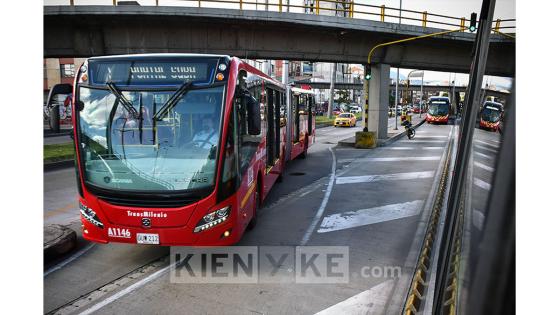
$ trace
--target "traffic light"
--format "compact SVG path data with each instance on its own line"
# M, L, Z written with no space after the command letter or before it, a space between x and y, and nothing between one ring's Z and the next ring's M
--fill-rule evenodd
M470 32L474 32L475 31L477 27L476 28L477 18L477 13L473 13L475 12L471 13L470 23L469 30Z
M365 70L365 78L366 80L370 80L371 78L371 66L368 64L367 63Z

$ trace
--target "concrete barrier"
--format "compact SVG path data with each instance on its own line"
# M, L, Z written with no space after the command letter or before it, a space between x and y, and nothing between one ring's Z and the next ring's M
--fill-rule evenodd
M360 131L355 133L355 145L353 145L357 148L361 148L366 149L373 148L376 146L377 138L377 133L375 132L368 132Z
M74 249L77 243L77 235L75 231L65 226L60 225L56 224L52 224L44 227L44 258L51 258L63 255Z

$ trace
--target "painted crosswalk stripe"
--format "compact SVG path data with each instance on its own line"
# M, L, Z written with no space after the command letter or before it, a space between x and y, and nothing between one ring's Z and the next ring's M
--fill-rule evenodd
M416 140L415 138L411 140L405 139L401 140L400 139L398 143L408 142L411 143L444 143L447 141L443 140Z
M369 314L372 310L384 308L390 297L395 280L391 279L383 282L365 291L364 291L317 313L314 315L349 314Z
M444 148L445 147L416 147L398 146L394 146L390 147L382 147L379 149L386 150L420 150L418 149L425 150L440 150Z
M498 151L494 149L489 148L479 145L475 144L474 147L478 149L489 151L495 153L499 152Z
M475 186L476 186L485 190L488 190L488 192L491 188L491 184L488 183L478 178L474 178L474 182Z
M428 178L432 178L434 175L434 171L425 171L421 172L414 172L400 173L388 174L374 175L354 176L336 177L336 184L343 184L364 183L381 181L390 180L408 180Z
M499 145L494 144L481 140L474 140L475 142L487 145L493 147L497 149L499 149Z
M341 159L337 161L341 163L358 162L385 162L408 161L431 161L435 160L439 161L441 157L439 156L426 156L424 157L389 157L371 158L367 158L345 159Z
M477 152L475 150L475 155L489 159L492 159L493 157L489 155L483 153Z
M384 222L414 216L419 214L424 200L416 200L414 201L387 205L351 211L329 215L324 218L318 231L318 233L323 233L337 231L361 226Z
M486 170L490 172L493 172L494 170L494 168L486 165L482 163L478 162L477 163L475 160L474 165L482 169Z

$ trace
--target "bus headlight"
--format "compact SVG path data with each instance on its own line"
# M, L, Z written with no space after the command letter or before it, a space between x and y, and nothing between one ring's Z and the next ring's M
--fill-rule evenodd
M79 207L81 215L89 222L102 229L105 227L98 217L95 211L85 205L81 202L79 202Z
M207 214L198 222L194 230L195 234L196 233L203 231L213 227L218 224L224 222L229 217L230 211L230 206L227 206L220 209Z

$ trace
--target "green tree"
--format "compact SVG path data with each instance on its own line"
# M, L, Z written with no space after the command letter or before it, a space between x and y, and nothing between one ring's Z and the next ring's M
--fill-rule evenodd
M343 103L348 104L351 102L350 95L350 91L346 89L342 90L337 90L336 93L336 99L337 99L339 103Z

